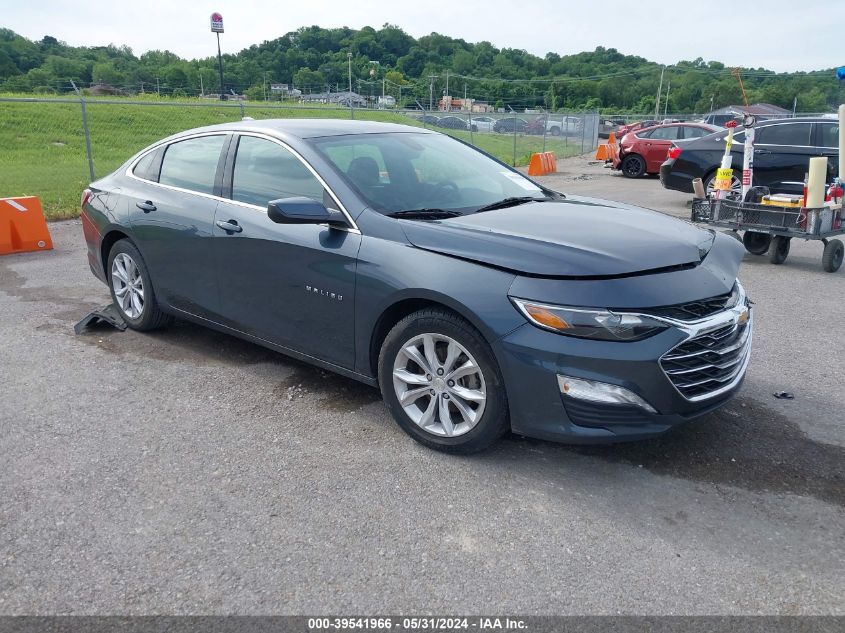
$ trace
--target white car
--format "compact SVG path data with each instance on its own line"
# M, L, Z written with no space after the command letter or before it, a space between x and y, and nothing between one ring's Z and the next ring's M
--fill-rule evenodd
M472 116L471 118L472 132L493 132L493 127L496 121L492 117L484 116Z

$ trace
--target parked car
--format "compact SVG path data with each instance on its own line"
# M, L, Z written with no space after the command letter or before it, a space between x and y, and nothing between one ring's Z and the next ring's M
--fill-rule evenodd
M512 133L515 131L521 133L525 132L526 127L528 124L526 120L518 117L505 117L507 118L498 119L493 126L493 131L500 133Z
M82 198L82 223L91 271L110 288L115 306L131 329L145 331L164 326L175 316L269 348L379 388L398 426L423 445L453 453L484 449L509 429L523 435L574 442L603 442L653 436L722 405L740 388L751 352L751 310L736 275L744 250L737 240L652 211L621 204L555 193L489 156L447 135L409 126L363 121L288 119L226 123L192 130L159 140L86 189Z
M676 123L637 130L626 134L620 141L619 150L612 159L612 165L613 169L621 170L624 176L631 178L637 178L646 174L659 173L662 164L667 156L670 145L674 142L704 137L723 128L697 123Z
M433 115L427 114L416 117L416 119L428 125L439 125L440 117Z
M576 117L561 115L550 114L541 116L535 118L526 125L524 133L531 134L558 136L571 134L575 134L580 128L582 124L581 119Z
M440 118L436 125L443 128L465 130L469 130L469 125L466 119L455 116L448 115Z
M618 134L619 125L618 120L608 119L602 119L599 123L598 138L609 138L610 133ZM583 121L579 120L581 125L577 128L580 132Z
M495 121L492 117L481 115L483 116L471 116L471 127L473 132L492 132L494 127Z
M753 185L769 187L772 192L802 194L804 178L809 168L809 159L814 156L828 156L829 182L835 176L838 160L838 142L839 126L838 121L820 117L810 118L770 119L757 124L755 128L755 147L753 177ZM665 188L691 193L693 179L701 178L708 193L712 190L716 169L720 166L725 147L726 133L718 133L685 144L666 159L660 168L660 179ZM744 131L735 132L731 153L734 176L732 187L737 193L741 190L741 175L743 160Z
M618 142L627 133L647 128L653 127L660 124L660 122L655 120L645 120L630 124L617 126L615 133Z

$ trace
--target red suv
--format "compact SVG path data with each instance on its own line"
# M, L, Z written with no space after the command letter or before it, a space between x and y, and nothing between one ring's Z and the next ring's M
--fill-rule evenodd
M682 143L687 140L703 137L723 129L713 125L697 123L676 123L646 128L627 133L619 141L619 150L612 162L613 169L621 170L625 177L637 178L647 173L659 173L661 165L667 157L670 145Z

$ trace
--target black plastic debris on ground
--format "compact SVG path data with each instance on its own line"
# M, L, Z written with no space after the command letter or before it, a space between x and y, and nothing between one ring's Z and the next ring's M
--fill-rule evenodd
M101 308L91 312L74 326L74 330L77 335L81 334L88 329L106 324L111 326L121 331L125 330L127 326L120 313L112 303Z
M784 391L781 391L773 393L773 396L778 399L792 400L794 399L794 395L792 393Z

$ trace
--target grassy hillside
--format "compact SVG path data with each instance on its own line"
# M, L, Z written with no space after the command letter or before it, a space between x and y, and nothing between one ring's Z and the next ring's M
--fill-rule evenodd
M81 190L90 182L79 103L55 102L0 102L0 196L38 195L41 199L49 219L77 217ZM241 119L241 109L236 106L198 106L196 102L152 102L148 105L113 105L90 100L87 107L95 174L98 178L106 175L137 151L163 137L186 129ZM480 134L449 130L452 135L468 141L508 163L513 161L513 137L508 135ZM247 106L245 114L256 119L297 117L328 118L347 117L346 112L326 108L302 109ZM543 137L517 136L517 164L527 164L530 154L543 148ZM357 110L355 118L420 125L417 121L398 113ZM548 138L547 147L561 157L577 153L581 147L562 139Z

